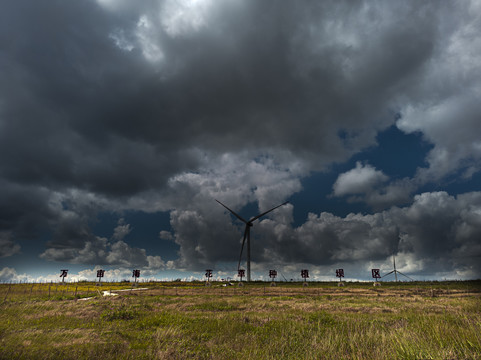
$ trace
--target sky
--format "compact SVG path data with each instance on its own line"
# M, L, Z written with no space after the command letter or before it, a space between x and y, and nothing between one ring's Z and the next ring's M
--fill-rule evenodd
M0 21L0 281L59 281L60 269L69 269L67 280L95 279L97 269L105 269L106 280L131 279L132 269L140 269L142 279L203 279L205 269L213 269L215 278L235 278L244 228L215 198L248 219L286 201L290 202L256 221L251 231L253 279L267 279L269 269L277 269L280 279L300 279L300 269L310 270L310 280L335 280L335 269L343 268L346 280L371 280L371 268L380 268L382 276L392 270L393 254L399 271L416 280L481 279L481 39L481 1L358 1L156 0L134 1L127 0L43 1L3 1Z

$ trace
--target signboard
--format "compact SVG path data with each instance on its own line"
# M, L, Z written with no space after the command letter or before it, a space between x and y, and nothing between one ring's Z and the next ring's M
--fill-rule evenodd
M275 270L269 270L269 276L271 279L275 279L277 275L277 271Z
M343 276L344 278L344 270L342 269L336 269L336 277L340 277L339 278L340 281Z
M307 269L303 269L302 271L301 269L301 276L305 281L308 277L309 279L309 271Z
M207 269L205 275L205 276L209 282L210 277L211 279L213 275L212 276L212 271L211 269Z
M243 277L245 277L245 270L243 269L239 269L238 272L238 277L239 277L241 278L241 282Z
M138 277L140 277L140 270L133 270L133 273L132 278L133 276L136 283Z
M380 273L380 269L372 269L372 277L376 279L377 282L377 279L381 278Z
M67 278L68 269L62 269L61 272L60 277L62 277L62 282L64 282L65 278L66 276Z
M100 269L102 270L97 270L97 277L99 280L98 279L98 284L96 285L101 285L101 278L105 277L104 276L105 270Z

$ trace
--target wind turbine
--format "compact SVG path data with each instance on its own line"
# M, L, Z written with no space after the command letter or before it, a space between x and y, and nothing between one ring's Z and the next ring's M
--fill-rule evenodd
M397 273L398 273L408 278L413 281L414 281L413 279L408 276L397 270L396 271L395 257L393 253L393 265L394 269L390 272L381 277L385 278L384 277L393 273L395 274L395 281L398 282L398 280Z
M258 219L270 212L288 203L288 201L285 202L248 220L246 220L238 214L216 199L218 203L228 210L235 216L245 224L245 229L240 254L238 265L239 270L242 257L243 248L247 238L247 281L249 282L251 281L250 260L250 229L253 225L253 222Z

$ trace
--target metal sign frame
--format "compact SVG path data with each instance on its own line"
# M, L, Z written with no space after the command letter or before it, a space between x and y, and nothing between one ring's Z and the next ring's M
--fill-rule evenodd
M273 281L277 276L277 271L275 270L269 270L269 276Z
M243 269L238 269L238 275L236 276L240 277L240 281L242 282L242 278L245 277L245 270Z
M62 283L64 283L65 279L66 276L67 278L68 270L69 269L64 269L60 270L61 272L61 273L59 277L62 277Z
M340 282L341 280L344 276L344 269L340 268L341 269L336 269L336 277L340 278L339 279Z
M134 282L137 282L137 280L140 276L140 270L136 269L134 270L133 271L132 277L134 277Z
M206 276L208 282L209 281L211 280L209 279L213 277L212 273L214 271L211 269L206 269L205 278Z
M105 270L101 269L99 269L98 271L97 269L97 274L98 282L100 285L101 281L101 280L104 276Z
M305 280L303 281L307 281L307 278L309 278L309 270L305 269L302 269L301 272L301 277Z

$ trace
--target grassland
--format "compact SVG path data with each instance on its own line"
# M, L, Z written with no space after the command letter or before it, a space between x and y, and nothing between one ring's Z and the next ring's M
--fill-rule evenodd
M481 359L481 282L437 282L433 283L385 283L379 287L361 283L347 283L345 287L337 287L336 283L312 283L307 287L294 283L279 283L275 288L261 282L241 287L217 284L207 287L202 283L144 283L138 286L148 290L130 291L131 287L126 283L104 284L101 290L114 293L121 289L128 289L115 296L102 296L100 289L92 283L71 284L62 286L53 284L0 284L0 359L298 359Z

